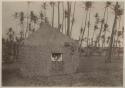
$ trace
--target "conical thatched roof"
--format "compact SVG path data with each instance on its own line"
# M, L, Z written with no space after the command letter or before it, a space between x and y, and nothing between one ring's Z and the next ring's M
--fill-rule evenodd
M75 43L75 41L70 38L69 37L65 35L58 31L60 30L52 28L50 25L43 23L42 23L40 28L35 32L29 36L25 41L24 39L24 45L37 46L46 46L48 45L52 47L56 46L54 47L62 46L63 45L64 47L64 43L67 42Z

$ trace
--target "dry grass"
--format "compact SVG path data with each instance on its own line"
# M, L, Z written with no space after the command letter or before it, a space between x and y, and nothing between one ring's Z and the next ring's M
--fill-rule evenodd
M100 56L91 56L89 57L81 57L81 59L78 71L76 72L78 73L73 74L60 76L46 77L41 77L25 78L21 77L21 76L18 71L19 70L14 69L12 69L16 67L16 65L11 67L9 65L9 69L5 70L3 70L2 79L2 85L5 86L122 86L123 84L123 57L115 57L112 59L112 63L105 63L105 58ZM5 67L4 65L3 67Z

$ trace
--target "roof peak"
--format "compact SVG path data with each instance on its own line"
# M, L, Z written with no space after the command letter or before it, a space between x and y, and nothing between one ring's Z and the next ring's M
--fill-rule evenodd
M64 44L64 42L74 42L74 40L60 32L58 29L54 28L50 25L46 23L41 23L40 26L40 28L29 36L24 42L24 44L28 44L33 45L33 44L38 45L40 45L48 43L52 43L56 45L60 44Z

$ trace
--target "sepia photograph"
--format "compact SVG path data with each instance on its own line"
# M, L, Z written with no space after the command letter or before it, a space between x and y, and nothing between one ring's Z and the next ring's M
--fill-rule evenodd
M123 61L124 51L123 53L124 45L124 1L95 1L97 0L91 1L67 1L56 1L52 0L42 1L27 1L2 1L2 60L1 62L2 66L1 70L2 72L2 76L1 82L3 87L89 87L87 86L96 87L123 87Z

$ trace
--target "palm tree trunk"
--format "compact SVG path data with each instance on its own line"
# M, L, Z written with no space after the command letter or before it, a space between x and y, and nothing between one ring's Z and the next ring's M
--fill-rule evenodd
M66 18L65 19L65 34L67 34L67 27L66 29L67 25Z
M58 29L61 30L59 29L60 25L60 2L58 2Z
M94 46L94 39L95 29L92 36L92 46Z
M107 60L106 62L111 62L112 51L112 47L114 35L114 31L117 23L117 13L115 11L115 16L113 25L112 30L111 37L109 45L109 49L108 52L109 50ZM118 5L118 2L116 2L115 8L117 11L118 7L117 9Z
M88 30L87 41L87 48L89 45L89 30L90 26L89 28L90 24L89 26L90 22L90 15L91 9L90 7L89 14L89 18L88 23L89 21L88 26Z
M64 22L65 16L64 4L62 1L62 5L63 13L62 24L62 33L64 31L63 28L64 24L63 26Z
M104 40L102 44L103 49L105 47L105 43L106 35L106 30L104 33Z
M28 21L29 17L29 13L30 7L30 2L27 2L27 7L28 5L27 10L27 26L25 34L25 39L26 37L27 34L28 36L29 26L29 19Z
M28 19L28 15L27 17L27 26L25 34L25 39L26 37L26 36L28 33L29 26L28 23L29 25Z
M118 45L119 37L118 32L120 28L121 22L121 18L120 16L119 21L118 28L114 30L118 30L117 31L116 35L114 35L114 40L113 45L115 45L115 47L113 47L115 51L118 51L118 47L119 43ZM116 26L117 26L117 25L116 24Z
M67 22L67 36L70 36L70 16L71 10L71 6L70 2L67 2L68 9L68 13Z
M117 48L118 46L118 44L119 36L117 36L116 45Z
M81 27L82 29L84 19L84 15L82 19ZM79 36L79 41L81 41L80 38L81 40L82 31Z
M83 38L86 27L87 22L88 10L87 10L85 19L85 23L83 31L81 36L79 49L80 51L80 56L81 54L81 48L83 40Z
M116 34L117 40L116 38L117 43L116 41L116 46L118 46L118 42L119 38L118 32L119 30L118 29L120 29L120 24L121 18L120 16L119 23L119 28L118 26L117 32L117 36Z
M92 38L93 41L94 39L95 30L94 30Z
M23 40L25 38L24 33L24 23L21 23L21 29L23 33L23 36L22 34Z
M73 20L74 18L75 12L76 2L74 4L73 16ZM70 32L70 36L71 36L73 24L73 23L72 21Z
M45 4L44 9L44 14L46 18L46 2L44 2L44 6Z
M88 29L87 42L87 57L89 54L89 45L90 45L89 41L89 37L90 25L90 17L91 7L89 10L89 14L88 25Z
M103 21L101 24L101 28L99 34L97 38L97 42L96 43L100 44L100 41L99 43L101 35L104 23ZM105 19L105 15L107 8L105 6L104 16L103 14L103 19Z
M108 7L107 10L107 14L106 23L107 25L108 19L108 15L109 17L108 12ZM106 33L107 29L106 27L104 34L105 39L106 39L106 37L107 31ZM105 47L105 40L103 44L102 46Z
M52 27L54 27L54 3L52 5L53 11L52 15L53 13L52 18Z
M28 18L28 10L27 13L27 25L25 35L25 39L28 32L29 27L28 23L29 25ZM29 7L29 6L28 5L28 7Z

